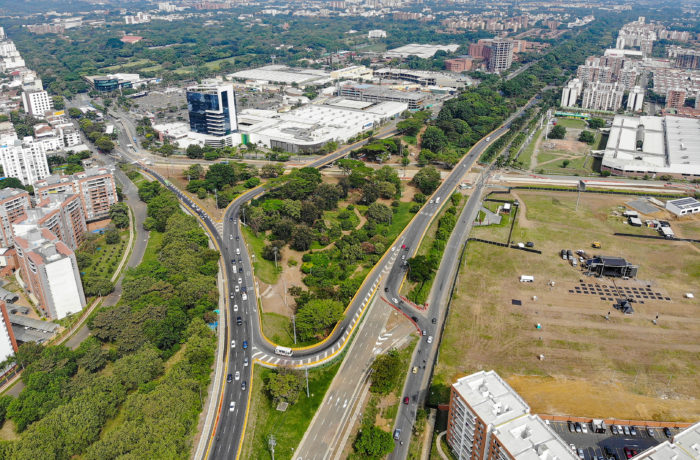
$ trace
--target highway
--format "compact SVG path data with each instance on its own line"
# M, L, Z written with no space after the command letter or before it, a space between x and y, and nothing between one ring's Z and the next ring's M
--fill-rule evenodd
M257 292L251 262L251 257L240 233L241 209L244 204L264 193L264 187L254 188L235 199L227 208L222 222L216 223L186 195L146 165L140 166L175 193L183 203L197 215L211 235L221 253L225 270L227 305L226 318L223 325L228 350L224 355L225 363L223 377L233 374L232 382L223 384L217 424L205 457L214 459L238 457L247 413L249 388L253 361L268 366L308 367L327 360L341 351L366 309L384 274L388 274L384 295L391 301L397 298L398 289L404 275L403 254L401 260L396 256L404 245L406 258L410 257L435 214L449 197L461 179L490 143L508 130L510 120L523 112L523 108L487 138L482 140L460 161L434 194L431 203L425 205L399 237L397 243L374 267L346 310L344 319L336 327L327 339L313 347L295 350L292 357L275 355L275 346L263 336L257 304ZM438 326L427 319L438 315L439 304L432 304L428 315L417 317L408 305L398 304L400 309L413 317L419 330L426 330L429 336L434 336ZM369 141L365 140L342 148L335 152L312 162L308 166L320 168L333 162ZM133 125L122 120L120 136L132 139L135 135ZM411 427L415 412L414 408L409 415L398 419L397 428ZM414 385L421 386L418 379L424 376L424 371L410 375L406 385L409 392ZM392 125L381 129L374 137L388 137L397 133ZM419 354L436 348L437 341L430 344L422 340L417 348ZM135 154L140 156L140 146L135 145ZM239 380L234 379L236 371L240 373ZM534 98L527 106L534 104ZM242 348L245 340L247 348Z

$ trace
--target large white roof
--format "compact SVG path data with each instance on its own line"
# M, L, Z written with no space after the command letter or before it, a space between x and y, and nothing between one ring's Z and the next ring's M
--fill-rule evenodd
M494 371L483 371L461 378L452 386L462 398L486 424L499 425L529 413L529 407L513 389Z
M293 68L282 65L269 65L263 67L236 72L226 76L232 78L271 82L280 82L286 84L290 84L294 83L301 84L313 81L324 80L330 79L330 74L326 71L314 69Z
M494 434L502 446L515 458L519 460L578 460L577 456L545 422L536 415L529 415L518 418L496 428Z
M618 115L614 118L602 162L604 166L614 168L622 171L644 173L700 175L700 120L669 116L663 117L642 116L636 117Z

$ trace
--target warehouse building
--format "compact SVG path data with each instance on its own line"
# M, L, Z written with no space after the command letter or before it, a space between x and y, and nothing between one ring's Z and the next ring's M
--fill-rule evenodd
M262 84L276 84L291 85L295 84L302 88L311 84L320 84L329 82L331 79L330 73L325 70L301 68L294 68L283 65L268 65L259 68L240 71L227 75L226 78L240 81L244 81L259 85Z
M373 103L335 98L322 105L309 105L284 113L265 110L248 109L239 113L240 143L262 144L270 148L278 148L290 153L310 153L319 151L323 146L332 141L343 143L363 132L374 128L382 123L403 113L408 107L406 103L392 102Z
M684 216L693 214L700 213L700 202L694 198L690 197L686 197L684 198L670 200L666 202L665 208L677 216Z
M449 53L457 51L459 49L459 45L455 44L443 45L419 44L410 44L389 50L383 55L388 58L400 58L404 59L410 56L416 56L423 59L427 59L431 58L439 51L444 51Z
M635 117L618 115L614 118L610 131L608 142L602 158L601 169L616 175L643 176L667 175L688 179L700 178L700 120L673 116L657 117L647 116Z
M397 102L407 104L409 109L418 109L422 108L425 102L425 94L418 92L408 92L391 89L380 86L367 84L346 84L340 86L338 90L338 95L344 98L354 100L374 103L383 102Z

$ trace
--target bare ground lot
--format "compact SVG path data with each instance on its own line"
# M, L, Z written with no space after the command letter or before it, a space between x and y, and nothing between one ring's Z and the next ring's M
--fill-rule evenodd
M613 236L614 232L655 234L651 229L631 227L614 215L630 197L584 194L575 213L576 193L519 191L517 198L523 205L513 233L514 241L532 241L544 253L540 255L478 243L470 243L446 329L434 383L448 385L458 378L480 369L495 369L513 385L536 412L597 417L690 421L700 418L700 387L696 384L700 361L700 324L699 309L700 248L690 243ZM595 254L624 257L640 266L638 280L614 280L617 286L644 288L648 286L672 300L646 299L644 304L634 303L634 315L625 316L612 308L612 302L597 295L570 293L580 282L611 286L611 279L588 277L558 257L561 249L584 249L591 255L591 241L601 241L602 247ZM509 228L475 228L472 236L506 242ZM672 221L672 227L687 237L700 237L699 220ZM520 274L534 275L535 283L519 283ZM685 292L695 292L696 299L684 299ZM522 306L515 306L512 300L521 300ZM658 326L651 322L659 314Z

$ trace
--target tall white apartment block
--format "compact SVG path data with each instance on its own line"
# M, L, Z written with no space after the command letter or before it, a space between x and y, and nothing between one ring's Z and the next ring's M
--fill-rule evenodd
M644 96L644 90L639 86L634 86L628 95L627 108L628 111L640 112L643 108Z
M70 314L79 312L85 307L86 303L76 258L72 250L55 236L50 230L33 226L21 227L14 227L15 233L15 247L19 261L22 278L30 294L33 295L43 313L51 319L61 319Z
M460 379L452 385L447 430L447 441L458 460L501 460L535 458L542 460L576 460L576 456L554 431L537 416L530 414L530 408L512 388L494 371L482 371Z
M35 182L50 175L46 152L51 150L58 149L60 145L55 138L44 141L36 141L31 137L26 137L21 141L14 136L2 136L0 139L0 158L5 176L18 178L24 185L31 185Z
M29 209L31 209L31 202L29 194L24 190L10 188L0 189L0 245L6 248L13 247L14 243L12 225L18 221L24 219Z
M561 107L571 107L575 106L578 98L581 93L582 89L582 83L580 79L574 78L562 89Z
M493 72L499 73L508 69L512 63L514 44L513 40L509 39L494 39L490 44L490 55L488 63L488 69Z
M622 101L624 93L622 89L618 87L617 83L606 83L594 82L585 88L583 92L582 107L585 109L603 111L617 111L622 105Z
M11 325L7 311L5 302L0 300L0 362L4 361L9 357L14 355L18 348L17 344Z
M46 91L32 91L30 92L26 91L22 93L22 100L24 111L28 114L34 117L43 118L46 112L53 109L53 101Z

